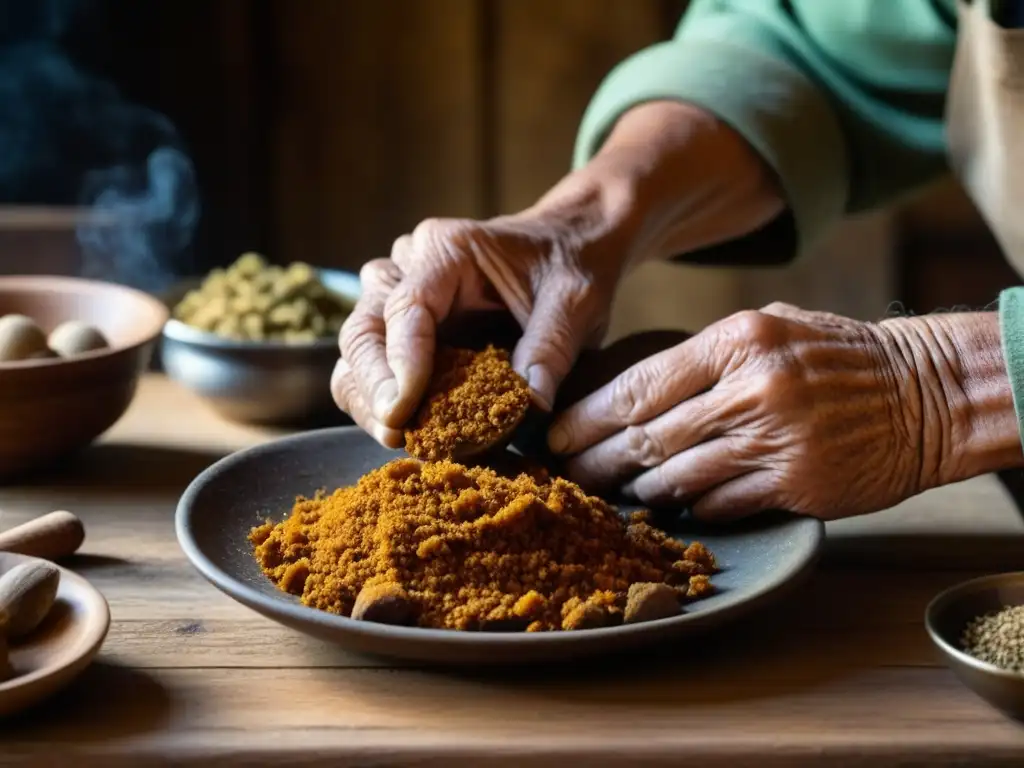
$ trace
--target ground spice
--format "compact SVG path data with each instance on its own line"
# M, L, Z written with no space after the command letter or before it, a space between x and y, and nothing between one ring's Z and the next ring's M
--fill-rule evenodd
M508 353L490 346L482 351L464 349L442 348L436 358L434 375L423 404L414 418L412 428L406 432L406 449L410 455L426 460L457 458L460 451L488 446L504 436L522 420L530 406L531 396L528 384L511 366Z
M600 626L623 621L628 593L634 584L670 584L677 602L702 597L711 591L710 575L716 570L713 554L699 543L683 544L650 525L646 513L636 513L625 522L614 508L568 481L539 472L505 476L485 467L470 468L448 461L422 463L414 459L397 459L363 476L357 484L309 499L299 498L287 520L255 527L250 536L260 568L283 590L299 596L304 604L337 614L426 627L472 630L493 629L539 631Z
M965 652L980 660L1010 671L1024 672L1024 606L1013 606L978 617L969 622L962 636L961 644Z

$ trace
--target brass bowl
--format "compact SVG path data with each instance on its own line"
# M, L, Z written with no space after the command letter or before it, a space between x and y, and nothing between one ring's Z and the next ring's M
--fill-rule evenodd
M981 615L1007 607L1024 604L1024 572L1013 572L972 579L947 589L932 600L925 611L925 625L930 637L957 678L972 691L998 709L1015 718L1024 717L1024 673L1005 670L973 657L961 649L960 639L969 621Z

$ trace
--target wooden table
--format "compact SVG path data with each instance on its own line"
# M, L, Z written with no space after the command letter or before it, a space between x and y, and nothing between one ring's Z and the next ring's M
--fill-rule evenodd
M201 469L227 452L266 439L270 433L225 424L163 378L147 377L129 414L102 442L61 473L26 486L0 489L1 526L56 508L71 508L85 520L89 538L74 566L110 600L114 623L98 663L52 703L0 727L0 765L61 764L104 766L179 764L242 765L514 765L603 766L679 765L713 759L721 766L1024 765L1024 728L1005 719L964 688L939 663L921 625L926 601L944 587L982 571L1024 567L1024 522L1001 485L990 477L931 493L878 516L832 525L825 559L817 575L782 607L699 641L630 659L604 660L570 669L461 674L405 667L349 654L274 624L221 595L194 572L174 541L173 514L178 494Z

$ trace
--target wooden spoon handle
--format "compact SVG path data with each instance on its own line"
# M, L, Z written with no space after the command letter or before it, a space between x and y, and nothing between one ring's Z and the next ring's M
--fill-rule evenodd
M84 526L78 517L70 512L59 510L47 514L0 533L0 550L20 554L51 560L55 560L72 555L83 543L85 536Z

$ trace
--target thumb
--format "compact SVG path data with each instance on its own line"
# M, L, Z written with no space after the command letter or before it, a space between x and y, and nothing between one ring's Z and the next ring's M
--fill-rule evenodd
M523 335L516 347L513 357L513 365L526 379L544 410L551 410L559 386L571 369L584 345L591 340L594 325L593 311L594 289L587 279L573 276L552 276L545 280L535 300L533 309L525 325Z
M404 279L388 297L383 312L386 329L386 359L397 383L390 403L374 401L376 417L389 426L398 427L411 416L426 390L432 372L436 343L437 325L448 316L457 297L459 285L459 274L447 268L444 263L429 263Z

